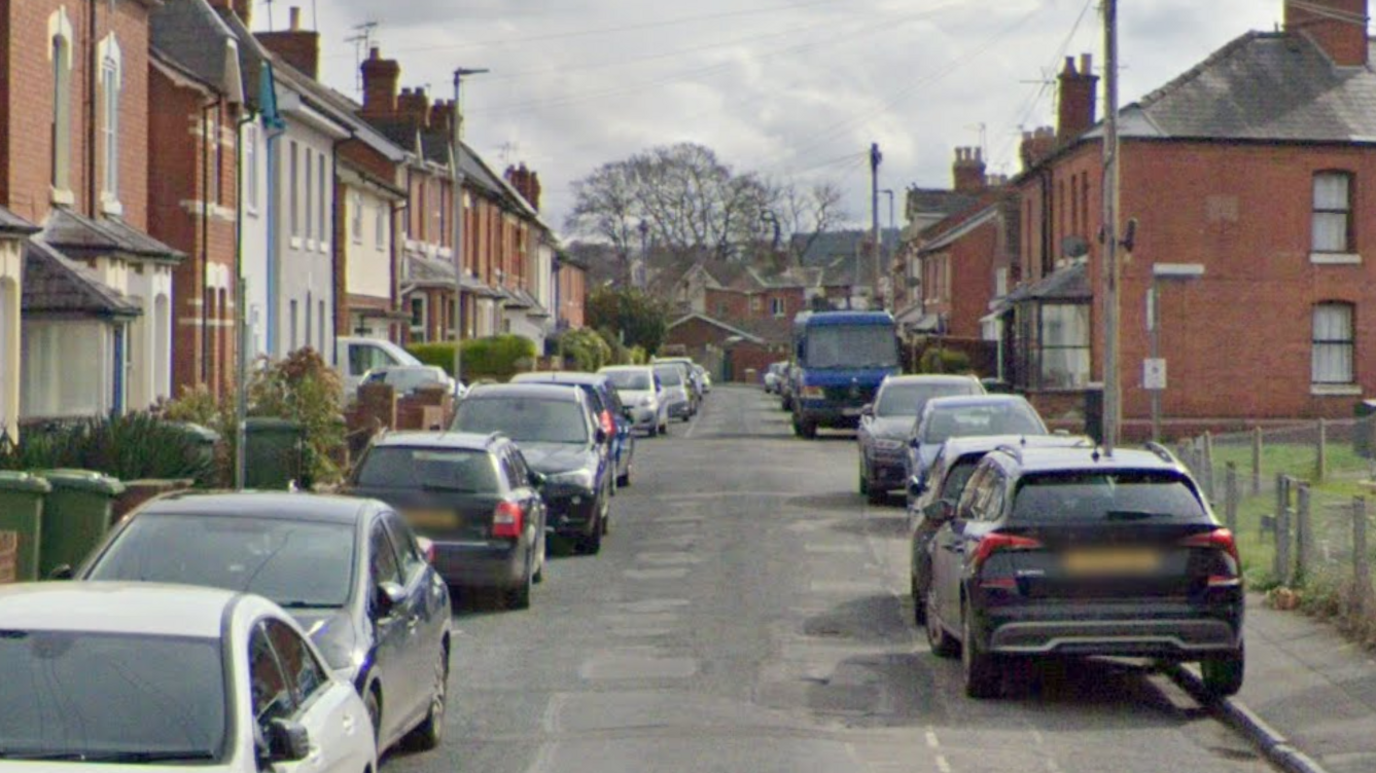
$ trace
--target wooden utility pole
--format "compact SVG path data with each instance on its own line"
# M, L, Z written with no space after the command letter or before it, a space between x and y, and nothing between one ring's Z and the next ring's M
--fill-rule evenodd
M882 263L882 252L880 239L879 214L878 200L879 196L878 171L883 158L877 143L873 143L870 150L872 215L871 230L871 237L873 252L874 275L873 279L872 302L876 309L884 308L879 302L881 289Z
M1103 240L1104 258L1100 280L1102 300L1104 384L1103 415L1103 443L1105 455L1111 457L1120 437L1121 411L1121 384L1119 358L1119 284L1120 274L1119 257L1120 241L1118 224L1120 179L1118 123L1118 39L1117 0L1103 0L1105 44L1105 110L1103 156Z

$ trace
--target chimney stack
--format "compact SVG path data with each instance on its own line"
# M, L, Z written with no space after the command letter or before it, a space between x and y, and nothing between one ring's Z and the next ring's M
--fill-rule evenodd
M430 127L434 130L449 133L453 131L454 101L436 100L430 109L429 120Z
M397 113L397 96L400 73L399 63L395 60L381 58L380 48L372 47L368 58L361 66L364 93L362 115L366 118L390 118Z
M300 8L293 6L290 10L290 29L282 32L259 32L254 35L264 46L280 57L293 67L315 80L319 79L320 34L316 31L302 29Z
M531 206L537 213L540 209L541 186L538 178L538 174L528 169L523 162L518 167L508 166L504 174L505 178L512 186Z
M953 169L954 183L954 190L959 193L978 193L986 189L985 165L980 148L956 148L956 158Z
M1093 63L1091 54L1082 54L1078 70L1073 57L1066 57L1065 67L1059 76L1059 86L1057 140L1061 143L1069 142L1093 127L1096 120L1096 102L1098 77L1093 74Z
M418 87L413 90L408 88L403 88L398 98L397 105L397 115L408 120L416 127L423 130L429 128L430 110L430 103L427 95L423 87Z
M251 29L252 19L252 10L255 0L210 0L210 4L215 8L228 10L234 12L238 18L242 21L245 27Z
M1034 167L1054 152L1057 146L1056 131L1049 127L1042 127L1030 132L1024 130L1020 151L1020 157L1024 171Z
M1308 36L1337 66L1354 67L1364 66L1369 62L1367 33L1368 0L1285 0L1284 15L1285 28L1288 33Z

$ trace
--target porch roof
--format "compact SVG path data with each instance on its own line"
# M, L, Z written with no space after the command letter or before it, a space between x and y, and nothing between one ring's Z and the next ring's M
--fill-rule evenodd
M141 232L121 219L113 217L90 218L60 207L52 210L42 235L43 241L72 258L86 258L109 255L132 258L172 262L178 262L186 257L183 253Z
M404 290L419 288L435 288L450 289L454 286L456 270L453 264L445 260L435 259L413 251L407 251L404 256L405 277L402 284ZM483 297L493 298L502 296L499 293L476 278L465 273L457 278L461 290Z
M4 207L0 207L0 235L24 236L36 233L42 229L33 224Z
M89 315L120 318L132 318L142 314L141 308L126 296L101 282L92 270L62 254L59 250L39 239L35 238L25 243L24 257L25 261L22 295L22 313L35 313Z
M1023 303L1035 301L1074 301L1087 302L1093 299L1093 291L1090 286L1087 262L1078 262L1056 271L1038 282L1010 293L1004 300L1010 303Z

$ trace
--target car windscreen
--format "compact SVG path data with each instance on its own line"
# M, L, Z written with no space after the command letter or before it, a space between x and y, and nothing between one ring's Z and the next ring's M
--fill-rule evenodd
M1014 502L1013 519L1021 521L1052 522L1116 522L1203 521L1208 518L1206 512L1187 481L1177 474L1152 471L1075 471L1027 475L1019 482Z
M1046 435L1047 431L1040 418L1028 404L1021 402L949 406L934 410L927 422L921 442L925 444L939 444L952 437L992 436L997 435Z
M665 386L673 387L682 386L683 382L683 375L681 370L676 367L655 368L655 373L659 376L661 383Z
M143 755L168 756L167 762L217 761L225 754L227 717L225 673L219 639L86 632L13 629L0 620L0 681L5 696L0 702L0 757L74 756L84 762L138 762Z
M897 383L884 385L875 409L876 415L882 417L914 417L920 414L927 401L936 397L959 396L975 394L975 388L970 383L947 382L943 383Z
M585 410L578 402L521 396L503 396L483 398L471 398L460 403L453 426L456 431L484 434L499 432L518 442L569 443L587 444L589 437Z
M351 599L354 578L356 530L355 523L225 515L144 513L135 517L91 568L86 579L177 583L256 593L286 607L341 607Z
M371 450L360 466L355 482L361 488L423 489L464 493L500 493L500 484L492 457L485 450L381 446Z
M880 325L864 325L860 326L819 326L808 329L806 341L806 368L891 368L898 364L897 342L892 328Z
M619 390L640 391L648 391L653 388L650 376L642 371L608 371L604 373L614 388Z

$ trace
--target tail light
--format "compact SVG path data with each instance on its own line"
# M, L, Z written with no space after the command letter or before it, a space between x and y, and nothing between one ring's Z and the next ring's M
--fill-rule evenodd
M984 536L977 544L972 560L973 570L977 573L981 570L984 563L996 552L1040 549L1044 546L1039 540L1013 535L994 532Z
M1231 587L1240 584L1240 559L1234 535L1229 529L1221 528L1211 531L1193 535L1185 538L1178 543L1182 547L1193 548L1214 549L1223 551L1231 560L1228 564L1231 574L1210 576L1208 583L1211 587Z
M421 551L426 562L433 565L435 560L436 552L435 543L430 539L422 537L417 537L417 544Z
M492 534L493 538L509 538L516 539L520 537L523 531L524 512L520 505L513 502L504 501L497 505L493 515Z
M602 428L609 437L615 434L616 430L614 420L612 414L609 410L604 410L600 417Z

